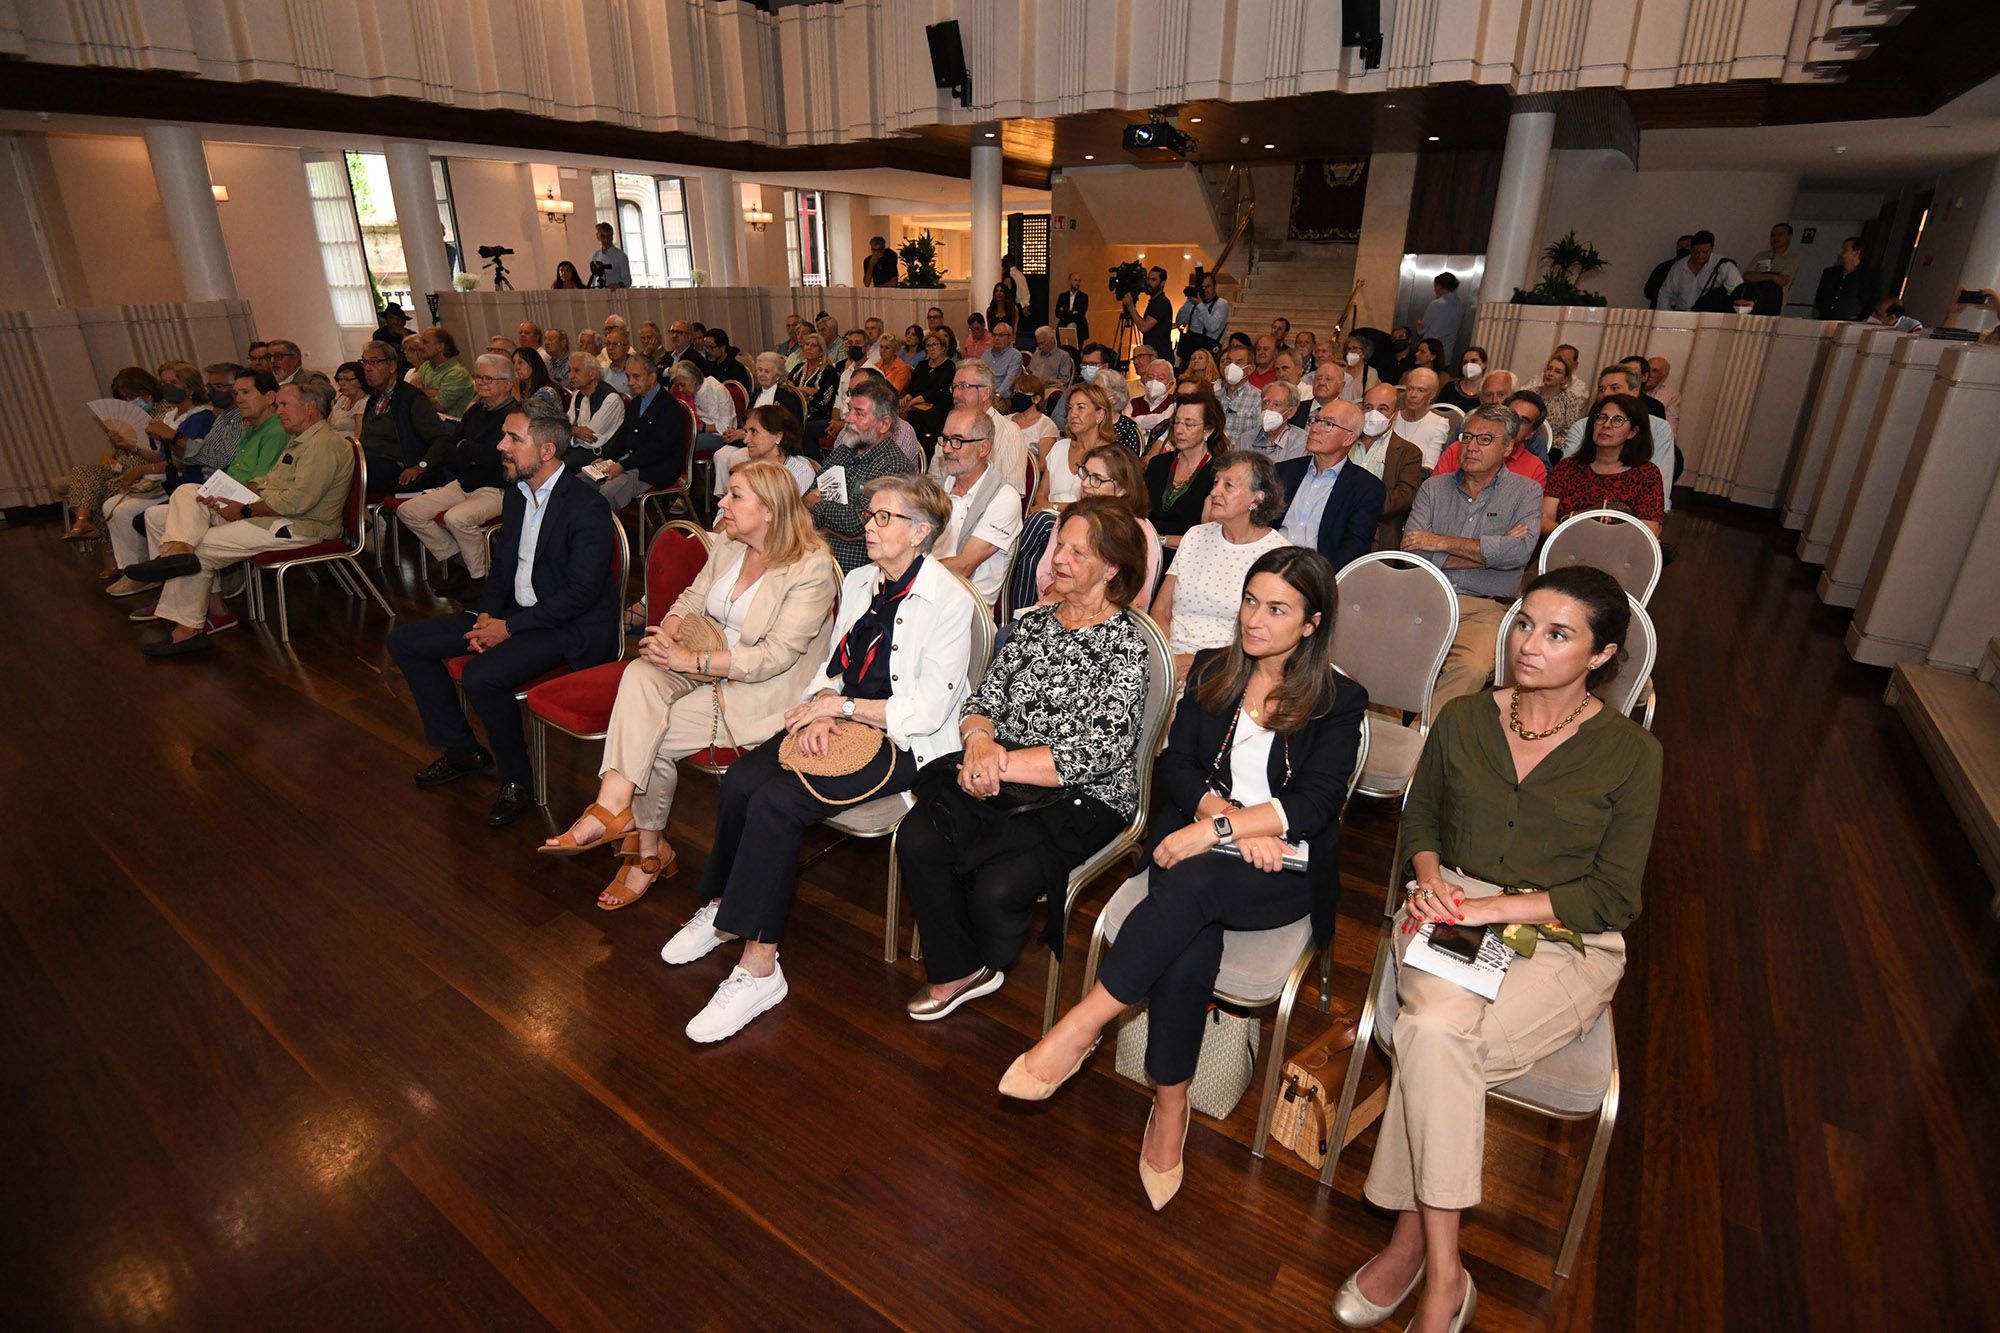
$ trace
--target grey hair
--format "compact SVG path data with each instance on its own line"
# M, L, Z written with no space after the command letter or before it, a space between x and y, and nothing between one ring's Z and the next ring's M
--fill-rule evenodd
M965 438L983 441L990 445L995 441L996 433L992 418L986 412L971 412L970 416L974 419L975 425Z
M527 418L529 436L538 444L554 445L559 458L571 440L571 426L563 410L540 398L535 398L515 409Z
M370 340L365 342L361 350L364 358L372 351L377 359L386 359L392 362L396 361L400 354L400 349L397 345L381 340Z
M1298 397L1296 387L1289 382L1282 379L1275 379L1270 385L1266 386L1265 393L1269 392L1271 388L1277 388L1283 390L1292 408L1296 409L1298 405Z
M1099 380L1091 382L1104 392L1114 416L1122 413L1130 404L1130 395L1122 376L1105 377L1100 375Z
M1511 442L1519 432L1520 422L1518 414L1503 404L1479 406L1468 413L1466 420L1468 425L1475 420L1492 422L1502 428L1503 438Z
M1357 333L1349 335L1350 340L1360 344L1362 359L1364 363L1371 359L1375 351L1375 344L1372 338L1364 334Z
M677 382L685 383L691 389L698 389L706 376L686 359L673 363L667 377L670 383Z
M970 372L990 391L995 387L996 380L992 367L982 360L971 358L958 362L958 370Z
M887 490L902 495L914 511L911 517L927 526L928 532L917 542L920 553L928 554L949 525L953 513L950 496L937 481L925 474L895 473L871 479L863 487L864 502L871 507L877 496Z
M333 385L321 374L303 374L296 377L288 386L298 393L302 401L315 407L319 416L323 418L329 415L334 396Z
M301 349L297 343L288 339L274 339L268 341L267 346L271 348L285 348L289 355L295 358L302 357Z
M585 351L580 350L570 354L567 360L569 366L572 371L580 367L587 367L591 373L601 374L601 368L595 356Z
M1261 497L1253 505L1248 518L1255 526L1266 528L1277 528L1287 508L1285 488L1273 462L1264 453L1249 449L1228 450L1213 459L1211 475L1217 477L1230 468L1241 466L1250 470L1250 491Z
M514 377L514 372L512 355L495 352L481 353L475 360L475 369L501 374L512 384Z
M785 358L775 351L767 351L758 353L755 359L760 366L767 361L774 363L778 369L780 377L782 377L785 363Z

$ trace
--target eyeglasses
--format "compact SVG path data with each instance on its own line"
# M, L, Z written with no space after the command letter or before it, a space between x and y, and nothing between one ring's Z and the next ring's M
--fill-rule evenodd
M381 365L392 364L391 359L387 358L373 357L364 357L360 359L364 365Z
M987 387L979 382L953 382L951 386L952 391L973 391Z
M900 519L907 521L915 521L911 516L894 511L868 509L861 512L865 525L886 528L891 520Z
M1476 434L1469 432L1461 431L1456 438L1461 442L1477 444L1483 447L1489 447L1504 441L1507 437L1499 435L1483 433Z
M1355 427L1342 424L1325 416L1316 418L1309 424L1308 431L1321 430L1338 430L1353 434L1358 432Z
M1622 427L1630 424L1630 419L1626 416L1607 413L1599 413L1593 418L1595 422L1616 427Z
M515 382L511 376L474 375L473 378L475 383L492 384L503 384Z
M969 437L946 434L941 434L938 438L940 445L954 450L973 446L984 441L985 437Z
M1108 487L1113 484L1112 480L1108 475L1086 470L1081 470L1077 473L1080 487L1093 490Z

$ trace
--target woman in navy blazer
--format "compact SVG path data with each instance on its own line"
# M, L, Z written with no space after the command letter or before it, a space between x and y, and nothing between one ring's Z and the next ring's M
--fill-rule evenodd
M1092 991L1007 1072L1000 1091L1031 1100L1045 1098L1082 1065L1105 1027L1131 1004L1149 1000L1147 1069L1157 1088L1140 1160L1141 1181L1157 1211L1179 1187L1188 1114L1188 1084L1194 1073L1204 1014L1219 971L1225 930L1277 929L1309 915L1321 947L1331 938L1339 889L1339 822L1347 784L1356 760L1367 695L1333 668L1330 652L1337 592L1330 562L1310 548L1286 546L1260 556L1247 575L1236 643L1196 655L1156 776L1170 810L1152 844L1149 894L1129 915Z

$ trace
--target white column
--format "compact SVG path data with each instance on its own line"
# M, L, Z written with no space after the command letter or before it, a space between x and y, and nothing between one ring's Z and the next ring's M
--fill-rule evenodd
M742 286L743 264L741 258L742 233L744 226L738 201L740 194L732 174L725 170L705 170L697 173L702 199L702 209L707 242L706 265L710 285L731 287Z
M1556 115L1552 98L1539 95L1518 99L1510 116L1493 217L1486 250L1482 300L1508 301L1515 287L1532 285L1532 264L1537 253L1540 218L1550 165Z
M430 153L427 145L405 141L392 141L385 143L385 156L398 227L413 291L420 303L426 294L452 291L452 274L445 249L431 168ZM412 317L422 320L422 306Z
M2000 289L2000 158L1996 158L1974 232L1968 246L1961 276L1957 284L1961 288L1985 289L1990 288Z
M189 301L232 300L238 296L199 130L190 126L158 124L146 127L144 138Z
M971 204L969 309L983 312L994 287L1001 279L1000 260L1003 241L1002 216L1002 151L997 141L976 143L971 149Z

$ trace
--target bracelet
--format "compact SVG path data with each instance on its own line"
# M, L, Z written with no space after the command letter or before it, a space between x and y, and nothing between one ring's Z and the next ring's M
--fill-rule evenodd
M997 733L994 727L988 726L977 726L968 731L962 732L961 740L968 740L975 735L984 734L997 738Z

